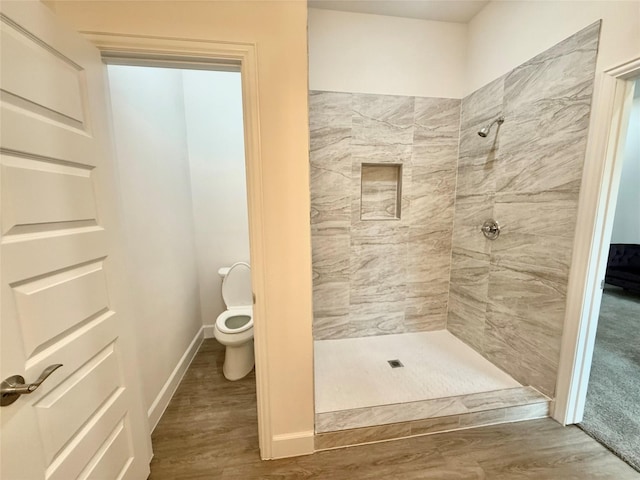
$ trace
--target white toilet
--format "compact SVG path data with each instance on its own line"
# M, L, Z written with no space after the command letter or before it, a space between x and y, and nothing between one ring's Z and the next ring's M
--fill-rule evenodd
M222 344L226 346L225 359L223 367L224 376L229 380L238 380L246 376L254 368L253 321L252 313L253 298L251 285L250 266L243 262L238 262L227 268L222 268L217 272L223 277L222 294L227 310L218 316L214 329L214 336Z

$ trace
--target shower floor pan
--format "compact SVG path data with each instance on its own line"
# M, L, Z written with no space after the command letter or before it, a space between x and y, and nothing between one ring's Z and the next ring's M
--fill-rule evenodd
M532 387L522 385L447 331L438 331L335 340L315 341L315 357L316 449L320 450L499 423L512 422L549 416L549 399Z

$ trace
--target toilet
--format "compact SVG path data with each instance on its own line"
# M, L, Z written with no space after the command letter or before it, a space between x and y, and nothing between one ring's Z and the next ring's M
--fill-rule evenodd
M226 346L225 358L223 368L223 374L228 380L235 381L244 377L254 368L253 321L253 298L251 285L250 266L243 262L238 262L227 268L222 268L217 272L223 278L222 287L222 294L227 310L218 316L214 328L214 336L221 344Z

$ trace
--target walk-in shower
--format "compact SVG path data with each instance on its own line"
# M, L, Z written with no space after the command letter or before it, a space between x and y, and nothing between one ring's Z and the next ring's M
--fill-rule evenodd
M313 90L310 95L311 232L312 236L316 450L547 416L556 385L573 240L575 219L586 142L599 33L598 22L460 99ZM500 132L500 142L490 141Z
M484 138L485 137L489 134L490 130L494 124L502 125L503 124L505 120L503 116L500 116L488 125L479 130L478 133L479 136Z

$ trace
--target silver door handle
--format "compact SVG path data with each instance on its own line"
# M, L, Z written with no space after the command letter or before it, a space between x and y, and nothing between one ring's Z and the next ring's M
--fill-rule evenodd
M11 404L17 400L22 394L29 394L36 390L57 368L64 366L61 364L55 364L47 367L41 374L35 382L28 384L25 383L25 379L20 375L16 375L6 378L0 385L0 389L1 397L0 406L6 406Z

